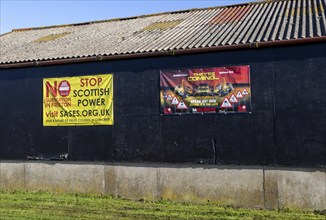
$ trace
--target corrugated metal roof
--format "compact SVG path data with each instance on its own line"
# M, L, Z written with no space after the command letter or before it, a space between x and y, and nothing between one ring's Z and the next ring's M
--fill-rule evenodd
M10 63L72 58L106 55L111 56L116 55L188 49L193 48L203 48L217 46L224 47L259 42L283 41L302 38L314 38L326 36L326 17L325 12L326 0L280 0L239 5L165 13L154 15L94 22L78 24L15 30L7 34L0 36L0 64Z

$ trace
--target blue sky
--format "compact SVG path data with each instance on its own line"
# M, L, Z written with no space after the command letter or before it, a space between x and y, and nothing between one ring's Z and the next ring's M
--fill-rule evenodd
M195 8L202 8L215 6L235 4L248 2L251 0L165 0L138 0L102 1L90 1L86 0L80 1L65 1L61 0L53 1L44 1L40 0L32 1L22 0L18 1L12 0L0 0L0 34L5 33L18 28L36 27L53 25L74 23L108 19L115 18L120 18L147 14L179 10Z

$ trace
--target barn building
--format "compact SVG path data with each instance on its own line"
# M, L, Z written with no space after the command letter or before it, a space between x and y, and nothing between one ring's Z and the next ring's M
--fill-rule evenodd
M245 207L274 208L326 209L326 0L278 0L200 9L194 9L141 16L83 23L13 30L0 36L0 189L10 189L45 190L108 194L132 199L189 201L200 202L213 201L221 204Z

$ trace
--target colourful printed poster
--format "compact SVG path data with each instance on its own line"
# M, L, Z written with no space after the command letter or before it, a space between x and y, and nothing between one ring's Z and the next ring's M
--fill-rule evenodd
M166 115L173 114L198 114L221 113L249 113L251 107L250 70L250 66L229 66L227 67L223 67L196 69L171 70L161 71L160 76L160 85L161 89L160 93L161 109L162 114Z

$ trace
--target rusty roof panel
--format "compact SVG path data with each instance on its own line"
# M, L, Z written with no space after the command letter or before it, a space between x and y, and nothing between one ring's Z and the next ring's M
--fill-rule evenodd
M117 19L68 25L52 26L40 28L29 28L17 30L0 36L0 64L9 63L71 58L105 55L111 56L138 53L149 53L159 51L181 50L194 48L223 47L259 42L269 42L305 38L314 38L326 36L326 17L325 12L326 0L279 0L227 6L203 9L197 9L121 19Z

